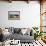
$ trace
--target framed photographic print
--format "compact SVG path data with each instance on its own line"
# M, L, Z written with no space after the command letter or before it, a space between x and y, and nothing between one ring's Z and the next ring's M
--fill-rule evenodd
M8 11L8 20L20 20L20 11Z

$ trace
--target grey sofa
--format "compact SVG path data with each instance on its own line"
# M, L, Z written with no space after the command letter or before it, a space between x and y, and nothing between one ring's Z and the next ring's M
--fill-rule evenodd
M14 40L20 40L21 43L28 43L33 42L34 38L32 35L32 30L30 33L31 35L28 35L27 33L23 35L21 32L21 29L23 28L15 28L11 27L10 26L9 31L11 34L4 39L6 39L10 38L10 40L16 39Z

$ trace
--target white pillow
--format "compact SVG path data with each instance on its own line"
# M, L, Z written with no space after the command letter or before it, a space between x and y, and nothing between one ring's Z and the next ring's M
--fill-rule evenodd
M30 28L27 28L27 30L26 34L30 35L30 30L31 32Z
M27 29L21 29L21 33L24 35L27 31Z
M9 34L8 29L5 29L5 31L3 31L4 36L5 35L9 35L10 33Z

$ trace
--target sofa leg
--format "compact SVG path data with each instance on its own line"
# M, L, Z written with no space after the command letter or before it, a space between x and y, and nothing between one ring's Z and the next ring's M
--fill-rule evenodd
M20 45L22 46L22 44Z

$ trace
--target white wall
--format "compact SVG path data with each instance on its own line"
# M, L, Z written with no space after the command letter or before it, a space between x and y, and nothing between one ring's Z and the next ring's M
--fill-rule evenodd
M10 26L15 27L29 27L36 26L40 26L40 4L39 3L34 1L35 2L31 1L28 5L26 2L19 2L21 1L18 2L16 1L11 3L5 2L0 2L0 27L1 25L4 26L12 27ZM20 11L20 20L8 20L8 11Z

